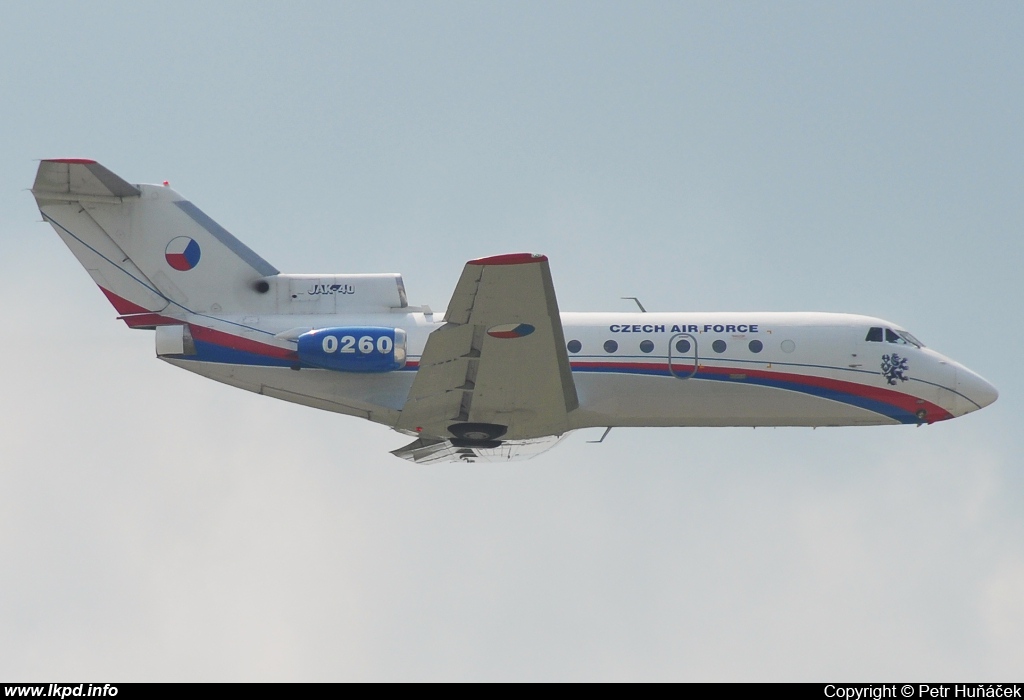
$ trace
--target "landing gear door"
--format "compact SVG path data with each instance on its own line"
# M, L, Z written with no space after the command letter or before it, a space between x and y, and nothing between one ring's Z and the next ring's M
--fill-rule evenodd
M695 336L687 333L679 333L672 336L669 342L668 357L669 372L678 379L689 379L696 375L698 364L698 343Z

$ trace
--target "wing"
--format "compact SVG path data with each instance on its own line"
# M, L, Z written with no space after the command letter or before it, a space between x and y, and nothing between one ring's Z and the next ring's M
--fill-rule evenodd
M567 414L579 406L569 363L561 322L547 258L539 255L513 254L468 261L457 285L445 318L446 324L429 336L406 404L396 427L415 432L426 438L468 440L468 447L497 447L496 439L521 440L561 434L568 430Z

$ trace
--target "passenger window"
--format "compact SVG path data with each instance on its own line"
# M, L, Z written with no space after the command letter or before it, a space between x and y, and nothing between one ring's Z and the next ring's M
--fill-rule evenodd
M640 350L644 353L651 353L654 349L654 343L649 340L645 340L640 343Z
M865 340L868 342L883 342L883 329L880 327L871 327L868 332Z
M570 340L567 345L567 348L570 353L578 353L582 349L582 345L580 341L576 340Z
M618 348L618 343L614 340L607 340L603 346L604 350L608 353L612 353L616 352Z

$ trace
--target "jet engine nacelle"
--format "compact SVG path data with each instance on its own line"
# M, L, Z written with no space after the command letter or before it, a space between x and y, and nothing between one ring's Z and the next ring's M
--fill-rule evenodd
M407 335L403 329L383 327L336 327L310 331L298 336L298 355L301 362L317 367L336 371L373 373L399 370L405 366L407 353Z

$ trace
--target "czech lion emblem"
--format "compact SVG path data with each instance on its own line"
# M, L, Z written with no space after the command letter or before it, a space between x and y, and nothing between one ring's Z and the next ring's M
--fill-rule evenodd
M889 355L883 355L881 366L882 373L890 385L896 385L898 380L905 382L908 378L905 374L908 370L908 360L899 356L896 352Z

